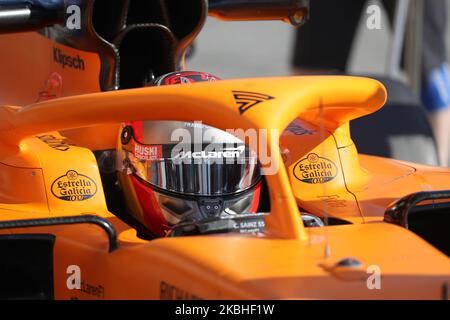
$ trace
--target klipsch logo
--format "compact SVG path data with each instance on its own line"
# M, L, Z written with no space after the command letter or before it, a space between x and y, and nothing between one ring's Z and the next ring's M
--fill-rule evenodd
M275 99L274 97L264 94L251 92L239 91L232 91L235 100L239 110L240 114L242 114L249 109L262 102Z
M75 57L64 54L61 50L61 49L53 47L53 61L59 64L64 68L67 67L83 71L85 70L85 64L84 60L79 57L79 54Z
M305 183L315 184L319 184L328 182L332 180L336 177L337 173L337 167L331 160L321 157L314 153L311 153L305 158L301 160L295 165L294 170L294 176L301 181Z
M82 201L91 198L95 195L97 191L97 187L94 181L90 178L82 174L80 174L74 170L70 170L64 175L58 178L52 183L51 187L51 191L54 196L62 200L67 201Z

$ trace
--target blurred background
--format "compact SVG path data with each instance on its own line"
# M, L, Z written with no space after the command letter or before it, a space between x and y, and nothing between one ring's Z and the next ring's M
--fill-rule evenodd
M205 27L196 40L194 53L187 63L187 70L198 70L210 72L224 79L250 77L275 76L292 75L291 65L295 34L295 29L286 23L274 22L224 22L208 17ZM392 36L390 23L382 4L377 0L369 0L366 5L379 5L382 11L381 29L369 30L366 26L366 10L363 11L351 53L348 72L354 74L386 75ZM427 159L410 159L411 148L417 145L421 147L431 143L419 140L410 145L409 150L400 150L400 155L396 158L426 163L430 161ZM408 145L400 138L396 143L395 138L389 137L390 141L396 145L394 149L401 149ZM450 30L447 30L447 53L450 59ZM426 154L431 149L425 146L418 154ZM450 11L450 0L447 9Z
M209 17L206 24L196 40L195 53L188 63L188 69L208 71L222 78L236 78L266 76L290 75L290 65L294 39L294 27L284 23L276 22L225 22ZM361 19L356 38L352 51L352 56L350 66L350 73L360 73L383 74L386 68L387 58L391 36L389 23L383 7L378 0L369 0L366 5L379 4L382 10L382 29L369 30L365 24L365 19ZM450 58L450 41L447 41L447 52ZM450 37L450 24L447 32ZM450 6L448 6L449 14L450 16Z

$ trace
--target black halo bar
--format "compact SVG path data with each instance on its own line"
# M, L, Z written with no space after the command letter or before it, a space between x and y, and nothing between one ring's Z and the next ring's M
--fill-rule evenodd
M2 221L0 223L0 230L5 229L25 228L42 227L62 225L83 224L93 224L98 226L102 228L106 233L108 237L109 243L109 252L112 252L118 248L117 239L117 234L115 230L113 225L107 220L98 216L94 215L82 215L78 216L56 217L51 218L18 220Z
M408 229L408 216L412 208L413 208L419 203L426 200L433 200L450 199L450 190L445 190L441 191L437 191L421 192L411 194L404 197L398 200L389 206L386 210L384 216L384 221L402 226Z

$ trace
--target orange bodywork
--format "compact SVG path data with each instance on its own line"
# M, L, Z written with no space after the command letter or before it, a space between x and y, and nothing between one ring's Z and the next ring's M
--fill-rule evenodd
M17 33L0 36L0 56L2 60L1 67L0 87L2 91L0 98L0 104L9 104L24 105L37 102L49 95L56 97L67 96L100 91L99 81L100 65L100 59L96 53L78 50L55 42L35 32L29 33ZM67 56L78 57L83 60L83 70L64 66L56 61L58 52Z
M176 299L370 299L441 299L443 287L450 281L450 262L447 256L413 233L403 228L383 222L383 214L389 204L407 194L420 191L450 189L450 171L358 154L350 136L349 121L374 112L383 106L387 96L384 87L376 80L354 77L293 77L232 80L95 93L99 89L80 78L66 74L75 71L60 70L63 83L79 81L79 92L62 89L62 98L33 103L42 87L31 87L23 96L3 95L0 110L0 221L95 214L110 221L118 232L118 249L110 253L104 232L94 225L75 225L32 228L32 233L48 233L56 235L54 254L55 299ZM267 142L273 165L278 166L277 172L266 176L270 195L271 211L266 220L265 236L218 235L141 240L134 230L108 211L98 165L93 150L115 149L119 123L133 120L167 120L198 121L222 129L262 129L275 133L258 140L257 151ZM318 228L304 228L298 207L320 216L326 215L348 221L353 224ZM232 91L244 91L260 93L274 97L240 113ZM80 267L84 290L74 290L67 287L68 269L72 264ZM382 290L369 290L367 267L377 265L382 273ZM70 174L85 188L82 195L67 195L60 188ZM354 257L363 263L359 268L330 268L334 262L347 257ZM42 64L39 78L44 82L55 66ZM15 228L0 231L4 233L27 233L30 229ZM1 88L20 87L17 83L2 79ZM327 242L330 248L329 257L324 254ZM9 40L20 42L22 38L15 36ZM0 49L2 60L8 54Z

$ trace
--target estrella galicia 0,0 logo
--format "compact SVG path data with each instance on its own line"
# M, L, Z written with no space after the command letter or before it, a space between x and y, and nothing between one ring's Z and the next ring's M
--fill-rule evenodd
M51 187L51 191L54 196L62 200L67 201L81 201L86 200L91 198L95 195L97 191L97 187L96 183L92 179L85 175L79 173L74 170L69 170L66 174L58 178L52 183Z
M337 167L334 162L326 158L321 157L314 153L309 153L306 158L300 160L295 166L293 170L294 176L299 180L305 183L314 184L320 184L328 182L332 180L336 177L337 173Z

